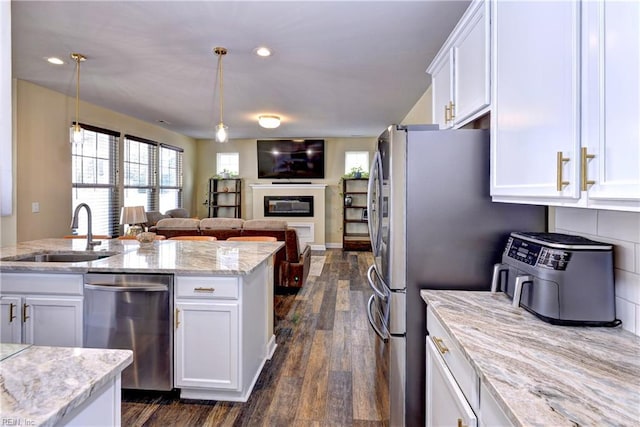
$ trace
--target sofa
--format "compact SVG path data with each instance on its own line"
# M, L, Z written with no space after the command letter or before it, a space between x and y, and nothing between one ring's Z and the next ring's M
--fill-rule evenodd
M285 243L284 247L276 252L274 262L274 283L277 287L288 288L301 288L307 279L310 267L311 257L311 249L309 245L301 246L296 230L288 227L286 221L278 220L246 220L235 218L206 218L201 220L189 218L163 218L149 229L168 238L187 235L197 235L212 236L220 240L226 240L230 237L247 236L271 236Z

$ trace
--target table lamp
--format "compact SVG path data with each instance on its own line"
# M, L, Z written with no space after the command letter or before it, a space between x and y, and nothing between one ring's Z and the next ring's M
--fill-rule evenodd
M126 206L121 208L120 224L130 224L125 235L131 236L135 236L144 231L143 227L139 224L146 223L147 219L144 206Z

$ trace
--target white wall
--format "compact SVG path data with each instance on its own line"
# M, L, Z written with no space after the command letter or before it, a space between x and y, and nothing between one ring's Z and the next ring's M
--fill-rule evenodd
M555 232L578 235L598 241L614 244L616 316L623 321L622 328L640 336L640 213L572 208L555 208Z

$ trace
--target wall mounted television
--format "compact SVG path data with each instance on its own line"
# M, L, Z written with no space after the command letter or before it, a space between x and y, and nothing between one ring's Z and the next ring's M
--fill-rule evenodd
M315 139L295 140L257 140L257 149L258 178L271 179L323 179L325 174L324 149L324 140Z

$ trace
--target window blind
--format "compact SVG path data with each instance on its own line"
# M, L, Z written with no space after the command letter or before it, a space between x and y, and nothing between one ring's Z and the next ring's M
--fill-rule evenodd
M116 235L119 221L117 162L117 145L121 133L84 124L80 124L84 131L83 143L72 145L72 207L73 211L80 203L86 203L92 209L92 230L93 234ZM78 234L86 234L88 229L88 216L81 211L79 215L79 226L74 232Z
M182 189L183 185L183 149L165 144L160 144L159 173L160 177L159 182L159 207L161 212L175 208L182 207L183 199Z
M158 144L157 142L129 135L125 135L123 159L123 171L124 191L123 206L144 206L146 211L157 210L157 168L156 168Z

